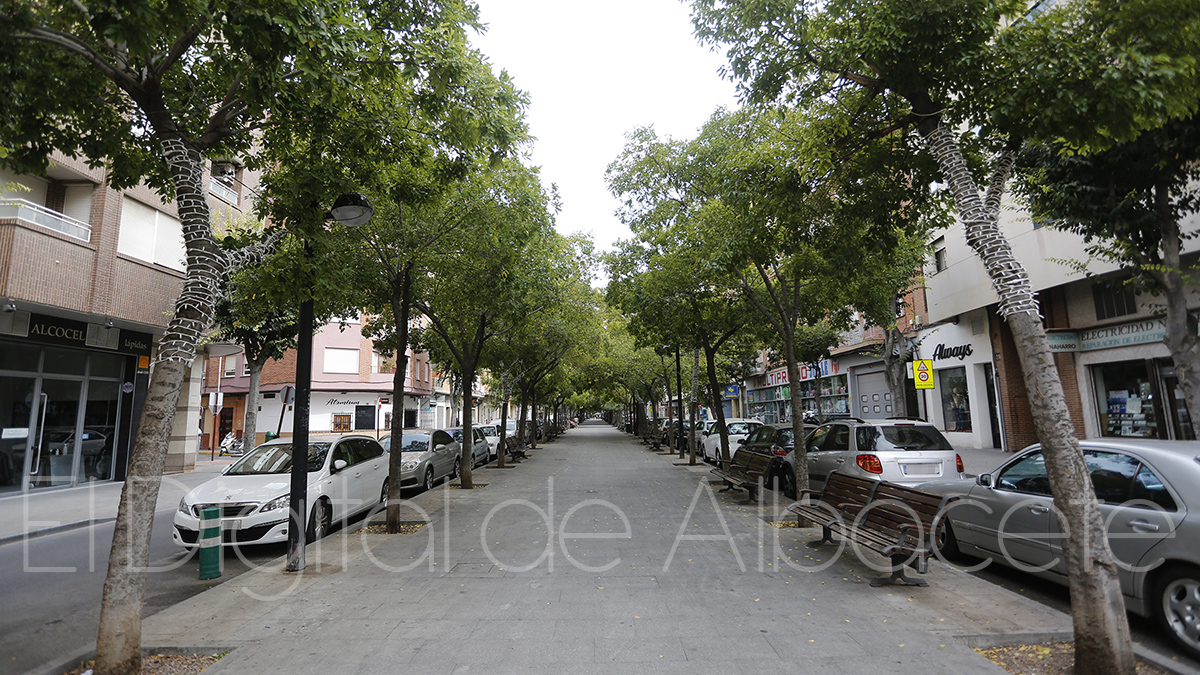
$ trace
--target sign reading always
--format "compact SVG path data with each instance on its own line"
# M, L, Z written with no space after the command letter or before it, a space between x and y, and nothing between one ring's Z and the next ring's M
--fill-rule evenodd
M968 344L949 347L943 344L938 344L933 353L933 360L943 360L953 358L959 359L960 361L973 354L973 349L972 345Z
M933 362L931 358L930 360L913 360L912 365L916 389L934 389L933 374Z

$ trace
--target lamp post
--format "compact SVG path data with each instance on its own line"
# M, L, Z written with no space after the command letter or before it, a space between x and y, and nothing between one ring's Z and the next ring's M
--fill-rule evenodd
M296 572L305 569L306 523L308 513L306 500L308 477L309 416L311 388L314 321L314 305L310 290L307 298L300 304L298 321L299 331L298 336L291 467L286 571ZM373 214L373 209L366 196L356 193L347 193L338 197L325 217L326 221L335 220L348 227L357 227L369 221ZM307 261L312 257L311 243L304 241L304 254Z

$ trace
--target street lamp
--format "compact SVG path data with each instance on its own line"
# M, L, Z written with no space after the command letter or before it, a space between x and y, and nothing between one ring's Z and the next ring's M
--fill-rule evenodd
M298 319L299 333L298 337L293 428L286 571L296 572L305 569L306 521L308 514L306 501L308 477L309 416L312 372L314 317L314 303L310 292L300 306ZM349 227L357 227L369 221L374 210L366 196L356 193L347 193L338 197L325 217L326 221L335 220ZM312 255L311 245L305 240L304 254L307 261Z

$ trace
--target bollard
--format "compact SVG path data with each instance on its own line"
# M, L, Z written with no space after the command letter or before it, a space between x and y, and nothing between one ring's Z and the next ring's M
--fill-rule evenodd
M219 507L211 506L202 509L201 516L199 542L199 580L205 580L220 578L223 568L221 511Z

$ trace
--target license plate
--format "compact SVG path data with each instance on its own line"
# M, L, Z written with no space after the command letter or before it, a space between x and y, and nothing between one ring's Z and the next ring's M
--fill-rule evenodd
M905 475L935 475L939 473L940 464L902 464L901 467Z
M240 530L241 523L241 519L228 519L226 520L222 520L222 530Z

